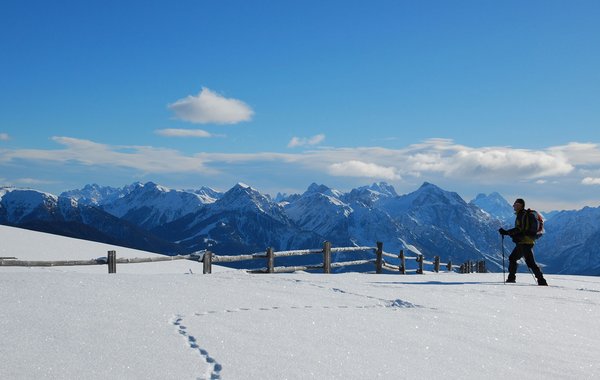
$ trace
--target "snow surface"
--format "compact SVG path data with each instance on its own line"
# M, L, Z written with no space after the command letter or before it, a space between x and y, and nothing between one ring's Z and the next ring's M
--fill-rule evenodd
M218 267L212 275L202 275L200 263L177 261L171 262L117 265L117 274L108 275L106 266L31 268L0 267L1 379L104 379L108 377L123 379L376 379L508 379L580 379L600 377L600 332L596 326L600 313L600 277L549 275L549 287L534 286L531 276L520 274L515 285L503 285L502 274L469 274L381 275L352 273L328 275L307 273L258 275ZM0 256L15 256L21 259L88 259L106 255L107 250L116 248L118 257L152 256L148 253L0 226Z

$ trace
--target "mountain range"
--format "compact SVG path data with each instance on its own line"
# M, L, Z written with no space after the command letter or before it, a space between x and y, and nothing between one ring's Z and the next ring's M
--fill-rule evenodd
M503 263L502 248L497 228L509 226L515 221L511 205L498 193L480 194L468 203L456 193L444 190L428 182L410 194L398 195L393 187L382 182L342 192L320 184L311 184L303 194L279 195L274 199L241 182L224 193L204 186L197 190L174 190L150 182L136 183L120 188L92 185L55 195L34 190L6 187L0 188L0 224L9 225L172 255L208 249L223 256L263 251L268 247L278 250L318 248L326 239L336 246L374 246L377 241L384 241L384 251L396 254L402 249L408 254L422 253L429 259L438 254L443 262L461 263L467 260L486 260L489 270L501 271ZM549 273L600 275L600 208L587 207L581 210L552 212L546 223L546 233L536 244L536 257ZM319 259L310 255L278 261L278 265L300 264ZM361 257L356 254L340 254L335 260ZM505 257L509 254L513 243L505 242Z

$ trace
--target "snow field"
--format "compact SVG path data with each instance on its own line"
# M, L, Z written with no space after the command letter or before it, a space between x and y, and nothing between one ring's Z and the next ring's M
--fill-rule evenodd
M596 323L600 314L600 278L594 277L548 275L549 287L535 287L529 274L519 275L517 284L503 285L501 274L467 274L383 275L350 273L329 275L298 273L294 274L254 275L227 269L206 276L188 266L194 262L172 262L117 265L118 274L106 274L106 267L19 268L0 267L0 328L2 334L0 379L99 379L108 377L127 379L252 379L372 379L438 379L525 378L538 379L593 378L599 376L600 336ZM59 258L82 241L45 236L46 252L52 252L51 244L59 244ZM13 241L19 232L0 226L0 242ZM43 234L23 232L32 243ZM6 244L2 244L0 256L6 256Z

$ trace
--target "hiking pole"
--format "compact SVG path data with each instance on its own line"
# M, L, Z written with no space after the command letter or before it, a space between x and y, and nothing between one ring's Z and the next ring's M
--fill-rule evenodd
M525 261L524 263L525 265L532 276L535 282L537 283L537 279L532 271L529 267ZM522 264L523 263L523 259L521 259Z
M506 286L506 282L505 265L505 260L504 243L504 235L501 235L502 254L503 260L503 277L504 283Z

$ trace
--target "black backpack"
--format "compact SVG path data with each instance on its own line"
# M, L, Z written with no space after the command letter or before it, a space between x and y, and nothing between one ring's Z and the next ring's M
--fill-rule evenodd
M525 219L524 228L525 234L535 240L539 239L545 232L544 224L545 222L542 214L535 210L527 209L525 215L526 215ZM534 225L529 225L529 220L533 220ZM534 218L529 218L529 214L533 214Z

